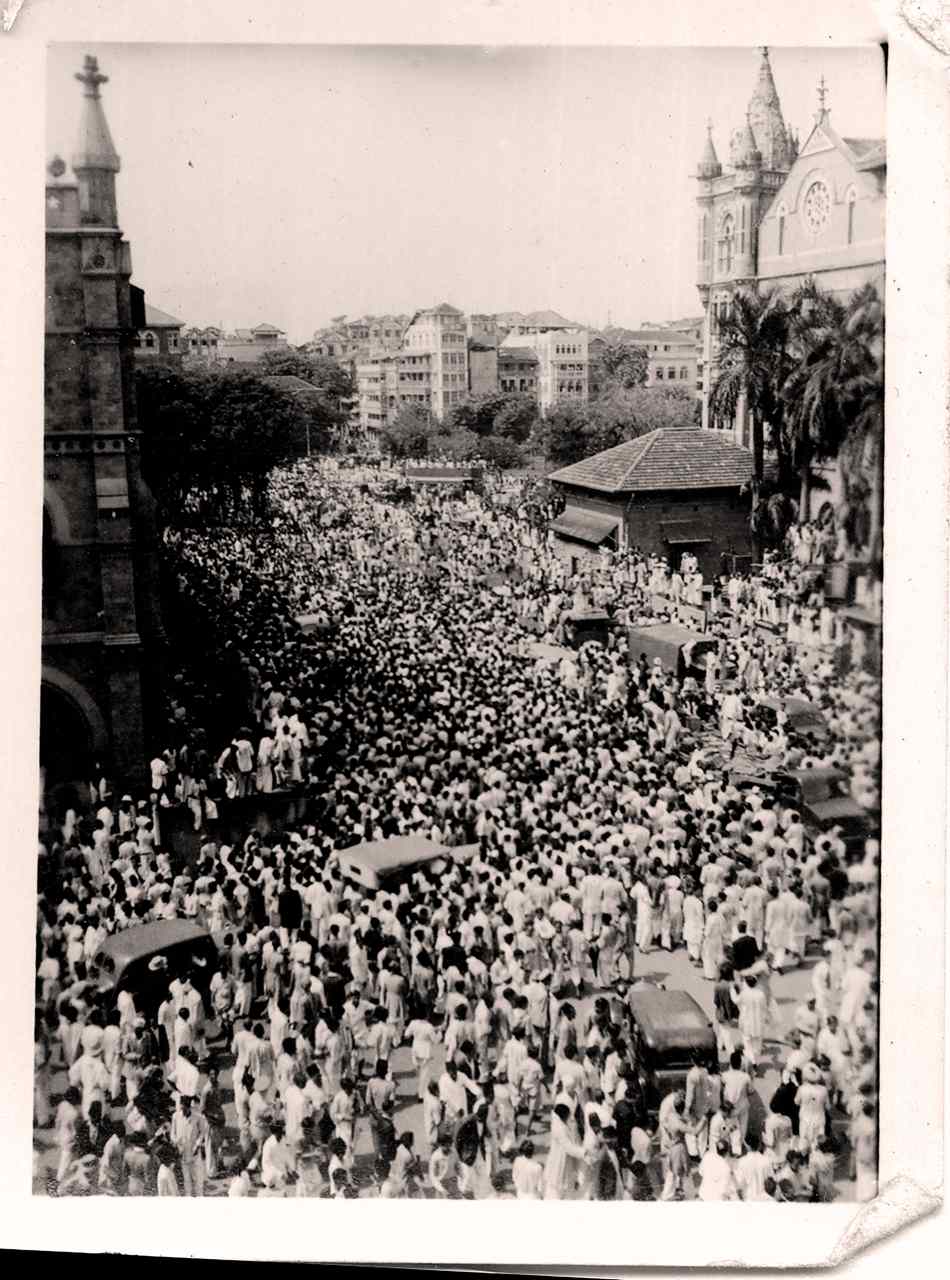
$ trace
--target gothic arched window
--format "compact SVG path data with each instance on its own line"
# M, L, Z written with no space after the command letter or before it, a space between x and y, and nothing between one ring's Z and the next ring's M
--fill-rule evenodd
M149 350L154 350L157 344L155 334L151 331L146 331L144 334L144 347Z
M729 274L732 269L734 256L735 234L735 222L732 214L728 214L723 217L720 226L720 233L718 249L718 269L721 274Z
M779 206L777 217L778 227L778 254L781 256L784 252L786 216L787 211L785 205L783 204Z
M847 213L847 244L852 245L854 238L854 219L855 207L857 196L856 190L853 187L848 190L846 197Z

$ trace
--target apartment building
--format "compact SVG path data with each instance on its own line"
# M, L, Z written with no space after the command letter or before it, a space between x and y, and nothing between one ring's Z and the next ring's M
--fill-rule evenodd
M566 327L545 328L543 319L540 323L521 323L514 326L499 347L499 363L509 352L531 350L537 359L536 393L540 408L545 412L559 402L570 401L587 401L589 393L589 335L586 329L566 322ZM543 316L555 313L535 313Z
M435 307L415 312L403 336L402 351L411 354L427 353L430 357L431 397L430 406L433 414L441 419L468 395L468 337L464 313L446 302Z

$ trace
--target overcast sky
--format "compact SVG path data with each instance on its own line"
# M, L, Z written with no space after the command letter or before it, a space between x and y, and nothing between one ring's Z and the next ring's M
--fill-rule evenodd
M446 300L469 312L554 308L581 323L631 325L697 313L693 177L710 116L721 161L756 84L759 50L141 45L57 46L49 51L48 151L71 158L82 90L73 78L86 52L96 54L109 81L101 93L122 165L118 181L119 222L132 246L133 277L152 303L190 324L236 326L275 323L299 344L338 313L408 312ZM842 136L884 137L884 69L877 49L771 49L771 62L785 118L805 139L813 123L820 75L827 81L832 124Z

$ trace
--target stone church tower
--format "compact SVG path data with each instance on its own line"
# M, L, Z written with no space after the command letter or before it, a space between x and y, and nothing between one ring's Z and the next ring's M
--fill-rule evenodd
M798 141L785 125L767 48L763 48L756 86L747 108L745 123L731 134L729 164L724 168L720 162L712 138L712 125L708 126L706 143L697 171L697 282L704 314L702 427L710 427L708 399L716 368L716 328L718 318L726 312L736 289L752 284L758 275L758 227L777 190L781 187L797 154ZM745 413L739 412L735 429L737 443L749 445Z
M90 779L97 767L118 785L146 776L146 728L153 710L148 691L159 688L155 665L161 646L156 539L151 496L141 477L134 393L134 334L144 320L134 313L130 249L118 227L115 180L120 164L103 111L99 87L107 81L89 56L77 78L83 86L78 141L71 163L73 177L58 156L49 165L46 198L46 311L43 546L43 648L40 752L48 808L68 800L68 787Z

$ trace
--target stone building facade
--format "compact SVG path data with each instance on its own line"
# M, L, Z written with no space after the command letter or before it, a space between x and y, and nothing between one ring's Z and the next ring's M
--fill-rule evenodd
M791 293L808 279L844 299L869 281L883 293L885 254L886 147L882 138L840 138L833 128L823 80L819 88L819 108L804 144L785 122L767 48L762 51L757 81L743 126L732 133L728 164L720 163L710 127L697 172L697 284L703 307L702 392L702 425L708 429L716 426L709 412L709 399L717 370L719 320L729 312L735 292L761 283ZM741 404L734 423L720 425L734 433L737 443L749 444L749 417Z
M114 181L120 165L102 109L100 87L106 80L90 57L77 77L83 87L78 146L72 158L72 177L58 157L50 163L46 199L46 303L42 635L41 757L48 800L56 789L88 780L97 764L115 779L137 780L145 776L147 731L162 635L158 595L157 549L152 498L141 476L134 390L135 334L145 328L144 307L132 305L130 248L118 227Z

